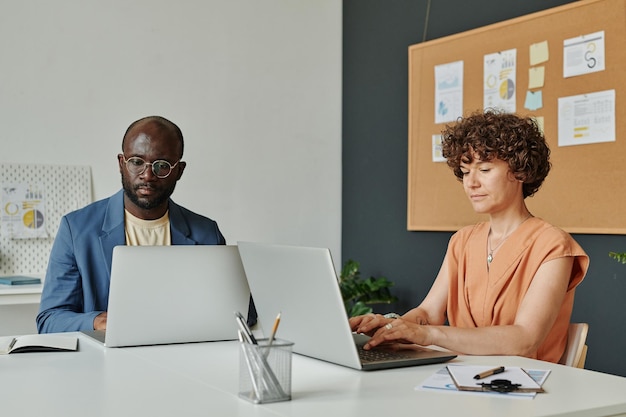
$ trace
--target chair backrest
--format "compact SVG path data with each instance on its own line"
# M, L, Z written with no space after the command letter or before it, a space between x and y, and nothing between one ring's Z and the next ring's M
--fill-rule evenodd
M565 365L580 368L584 368L586 358L587 350L586 340L588 332L588 323L570 323L568 331L568 342L564 353L559 363Z

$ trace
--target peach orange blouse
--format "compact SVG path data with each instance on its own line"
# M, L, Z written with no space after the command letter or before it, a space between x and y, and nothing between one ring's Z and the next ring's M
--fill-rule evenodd
M487 263L487 239L490 227L490 223L481 223L463 228L453 235L448 246L447 259L450 283L447 308L449 325L466 328L513 324L518 309L539 267L545 262L562 257L575 256L569 287L555 323L533 358L557 363L564 352L576 286L582 281L588 269L589 259L585 252L569 234L539 218L533 217L524 222L506 240L499 248L488 268Z

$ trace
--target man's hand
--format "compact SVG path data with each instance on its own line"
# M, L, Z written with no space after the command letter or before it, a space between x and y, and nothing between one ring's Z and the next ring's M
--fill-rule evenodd
M94 320L93 324L94 330L106 330L107 320L107 312L103 312L94 318Z

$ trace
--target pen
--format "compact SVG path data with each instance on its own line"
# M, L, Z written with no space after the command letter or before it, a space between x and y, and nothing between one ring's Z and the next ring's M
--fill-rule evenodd
M272 347L271 346L274 340L280 321L281 317L281 312L279 312L275 320L273 327L268 343L268 347Z
M500 367L489 370L478 374L474 376L474 379L481 379L504 372L505 371L505 367L504 366L500 366Z
M253 344L257 345L257 341L252 332L248 326L245 319L241 314L241 313L237 311L235 312L236 320L240 328L243 333L243 335L247 342Z

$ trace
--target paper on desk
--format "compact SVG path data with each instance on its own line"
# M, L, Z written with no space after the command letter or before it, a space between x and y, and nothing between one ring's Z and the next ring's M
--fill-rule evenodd
M502 367L503 372L486 376L478 381L478 374L492 370L495 366L467 365L448 365L447 368L458 389L462 390L477 391L483 391L481 384L485 383L489 384L496 380L508 380L519 387L514 391L533 391L542 392L541 385L537 384L523 368L519 367Z
M498 396L502 397L504 395L511 398L524 398L531 399L535 397L537 393L535 392L513 392L504 394L496 392L484 391L461 391L457 389L446 367L443 367L425 380L419 385L414 388L417 390L447 392L461 394ZM550 370L526 370L533 380L537 382L541 387L550 374Z

